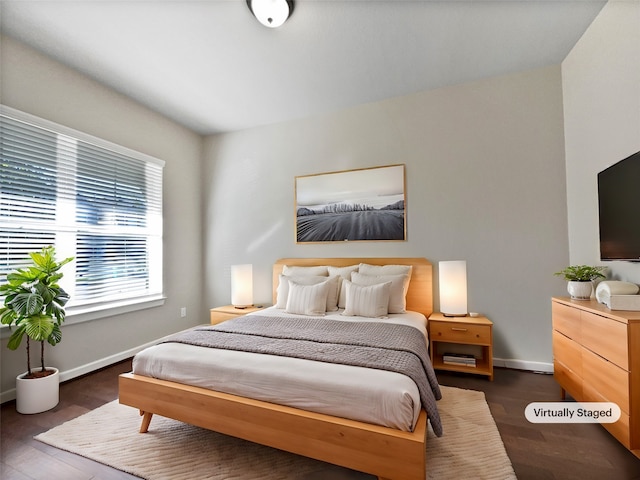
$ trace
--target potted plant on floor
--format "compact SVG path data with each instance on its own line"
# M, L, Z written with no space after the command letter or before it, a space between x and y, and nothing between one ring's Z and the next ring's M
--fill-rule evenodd
M7 345L9 349L16 350L22 344L22 339L26 337L27 371L16 378L16 406L19 413L37 413L48 410L56 406L59 400L59 373L57 369L45 366L44 355L45 341L54 346L61 341L62 335L60 326L65 318L65 305L70 297L57 283L63 276L59 269L74 259L70 257L59 262L55 261L55 250L52 246L43 248L40 252L30 252L32 264L25 268L20 268L6 275L6 283L0 285L0 296L4 296L4 305L0 310L0 320L2 324L9 325L13 330ZM40 369L32 369L31 359L31 341L40 342Z
M563 276L568 282L567 289L572 299L587 300L591 297L593 286L592 281L601 278L605 278L603 272L606 267L599 266L577 265L567 267L560 271L555 273L555 275Z

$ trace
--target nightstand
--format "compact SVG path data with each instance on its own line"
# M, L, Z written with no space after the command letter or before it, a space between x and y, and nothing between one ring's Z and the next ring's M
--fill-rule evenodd
M429 318L428 323L430 359L435 369L462 372L488 376L489 380L493 381L493 354L492 321L483 316L471 317L447 317L440 313L433 313ZM480 354L473 353L476 359L475 366L444 363L443 357L445 353L468 353L469 349L478 350ZM474 347L460 347L462 346L476 346Z
M210 309L210 323L215 324L257 311L264 309L264 306L254 306L243 308L237 308L232 305L223 306L217 307Z

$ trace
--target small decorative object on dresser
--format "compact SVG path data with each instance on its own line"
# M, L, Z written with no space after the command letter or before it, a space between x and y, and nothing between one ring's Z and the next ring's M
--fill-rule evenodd
M591 296L593 289L593 285L592 281L601 278L605 278L605 275L602 273L606 267L600 266L575 265L567 267L560 271L555 273L555 275L563 276L568 282L567 289L572 299L583 300L588 300Z
M638 294L640 287L633 283L621 281L603 281L597 285L595 297L598 302L605 305L612 310L640 311L640 295Z
M463 372L489 376L489 380L493 380L493 350L492 329L493 323L486 317L479 315L472 317L450 317L440 313L434 313L428 318L429 346L431 361L435 369ZM467 348L478 349L477 359L475 354L459 351Z

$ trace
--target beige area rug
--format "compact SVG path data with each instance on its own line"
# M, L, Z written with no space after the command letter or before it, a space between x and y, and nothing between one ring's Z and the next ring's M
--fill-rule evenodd
M148 434L137 434L141 419L136 409L121 405L114 401L34 437L38 440L149 480L186 480L199 479L226 480L271 480L368 479L374 477L223 435L162 417L154 416ZM500 480L516 478L498 431L482 392L442 386L443 398L438 404L443 423L444 437L437 438L429 428L427 446L427 478L433 480L485 479Z

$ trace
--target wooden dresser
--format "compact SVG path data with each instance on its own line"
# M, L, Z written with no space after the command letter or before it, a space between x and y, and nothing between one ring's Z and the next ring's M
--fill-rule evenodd
M615 423L601 425L640 459L640 312L611 310L593 300L584 301L553 297L552 303L554 375L561 387L562 399L567 391L576 401L593 402L614 402L621 408L621 419Z

